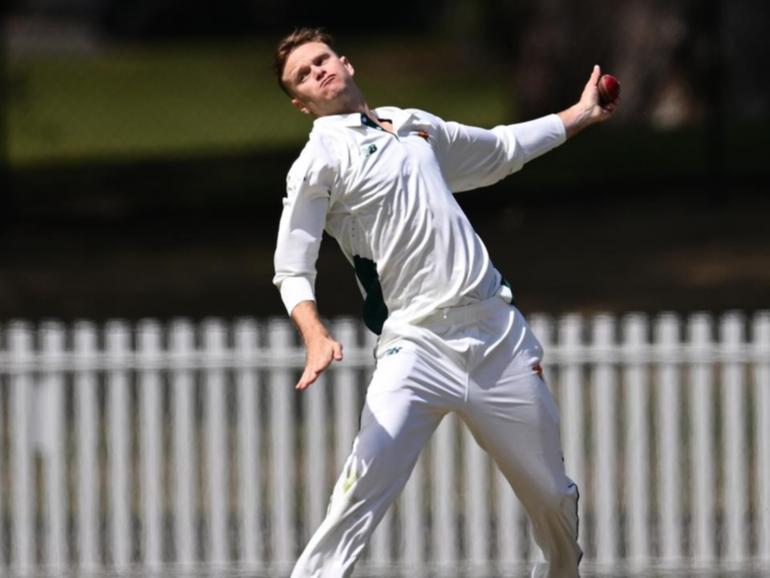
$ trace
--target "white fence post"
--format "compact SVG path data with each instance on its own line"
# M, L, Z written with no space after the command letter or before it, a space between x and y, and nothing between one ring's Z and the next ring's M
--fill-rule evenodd
M202 324L203 344L204 350L211 360L205 372L206 452L206 499L208 506L208 563L218 566L224 565L229 559L227 532L228 465L225 424L226 420L226 401L227 391L222 364L226 345L225 327L220 319L209 319Z
M192 323L185 319L176 319L171 324L169 330L169 351L173 361L173 372L171 377L172 401L171 418L173 426L173 448L174 526L175 562L183 568L191 568L196 561L200 561L197 550L195 523L199 511L196 491L198 478L196 463L196 432L194 398L195 400L195 386L194 371L189 367L195 355L194 347L195 335Z
M444 417L434 433L431 456L431 486L430 500L432 516L432 563L440 567L445 571L456 566L457 562L458 539L456 509L457 504L456 467L455 449L457 448L457 417L451 414Z
M295 553L295 531L294 524L296 479L294 474L295 454L295 444L293 394L297 376L297 372L280 366L272 371L268 380L268 390L270 397L270 415L271 469L270 473L271 487L271 551L273 564L283 570L292 564ZM292 350L292 342L293 330L286 320L271 320L268 329L268 343L275 356L279 359L288 357Z
M689 322L689 334L692 378L690 385L690 407L692 411L692 430L691 434L693 470L690 477L693 485L692 508L692 558L695 565L711 567L715 558L715 493L713 392L714 368L708 357L712 353L713 341L711 336L712 326L711 319L708 315L701 313L693 316Z
M258 352L258 326L252 319L242 319L237 322L235 329L235 349L239 360L245 365L237 370L236 376L238 391L238 445L239 489L240 561L249 570L257 567L264 561L263 540L261 522L263 511L261 498L263 473L260 466L264 464L261 448L261 407L258 389L259 385L255 368L249 366L247 362L255 358Z
M596 561L603 565L613 565L618 558L619 518L618 490L617 445L618 437L616 423L618 417L617 382L616 365L609 355L614 345L615 322L613 316L601 315L593 319L591 345L600 357L593 369L593 379L594 393L593 400L594 446L596 450L593 491L595 495L595 531Z
M65 436L64 419L64 373L59 371L46 371L38 392L35 415L38 434L44 436L39 441L45 463L45 506L46 540L45 563L50 568L60 569L66 565L67 557L66 552L65 523L66 491L64 469ZM64 354L65 329L61 324L56 322L46 322L40 327L41 339L41 352L48 362L62 361Z
M757 506L758 518L756 522L757 530L757 559L770 565L770 375L770 310L756 314L753 324L753 351L756 361L754 380L756 432L756 469L755 486L757 490Z
M76 324L74 328L74 353L78 371L75 375L75 382L77 407L78 453L78 522L79 566L86 571L95 569L99 565L97 539L99 523L97 512L99 496L97 453L97 428L99 424L97 402L97 376L92 366L98 353L96 328L93 323L83 321Z
M683 522L682 515L682 501L684 497L681 473L681 459L683 452L679 450L682 443L681 396L681 364L678 356L680 321L674 314L663 314L656 320L655 331L655 347L658 360L658 417L657 421L658 437L658 476L660 531L660 557L664 565L675 566L680 564L682 557L681 527Z
M130 492L130 480L129 476L131 456L130 441L130 418L131 414L127 365L131 355L130 330L126 322L112 321L105 327L105 349L109 366L107 374L107 407L109 430L108 444L110 511L109 522L111 560L113 568L118 572L126 572L131 564L133 537L131 525Z
M15 569L22 574L30 572L34 563L34 505L35 495L32 474L32 447L30 437L32 424L30 422L33 383L32 376L22 368L30 363L32 356L32 332L28 324L21 322L13 322L9 328L8 338L9 360L20 369L11 374L11 423L13 459L13 518L12 522L13 558Z
M142 479L141 497L142 501L142 552L144 564L152 571L159 569L162 561L161 501L162 434L161 416L162 406L160 370L159 369L162 350L161 343L161 327L156 321L144 320L137 326L138 340L138 359L141 368L139 376L140 416L140 436Z
M649 401L648 370L644 359L647 343L647 320L644 315L634 314L626 317L623 322L624 354L627 428L626 449L626 489L625 500L628 519L628 550L627 557L633 566L639 567L649 563L650 556L648 531L650 518L649 513L649 491L652 486L652 479L650 475L648 411Z
M739 563L747 559L748 553L746 532L748 483L746 473L748 467L745 428L746 407L745 400L745 365L742 360L744 342L743 335L746 320L739 313L729 313L721 319L720 336L723 364L722 389L723 470L724 482L723 497L725 517L725 541L723 557L727 563Z

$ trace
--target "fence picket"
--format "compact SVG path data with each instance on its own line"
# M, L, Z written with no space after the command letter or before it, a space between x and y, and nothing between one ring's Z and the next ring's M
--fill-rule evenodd
M638 567L644 565L649 558L649 490L651 486L649 450L648 446L649 430L647 419L649 394L648 381L648 369L643 359L647 344L646 334L647 320L645 316L638 314L632 314L623 319L623 347L626 359L624 364L627 420L626 457L626 488L625 501L627 505L629 534L627 558L631 564Z
M29 372L20 371L11 373L10 387L11 399L11 422L13 458L13 516L12 520L13 560L15 568L19 573L27 573L33 568L35 537L33 533L34 499L34 486L32 482L32 446L30 437L32 424L30 422L33 382L33 377ZM9 348L9 361L20 368L31 364L32 354L32 330L28 324L21 322L10 323L8 338Z
M261 446L261 407L258 394L259 383L254 369L247 366L238 368L236 375L238 391L238 439L239 493L240 561L248 569L257 568L265 558L261 546L264 540L261 530L262 508L261 492L262 486L262 473L257 459L262 455ZM258 327L255 321L248 319L242 319L237 322L235 329L235 350L240 360L247 361L256 356L258 345Z
M689 321L691 363L690 404L692 411L692 457L693 469L691 477L694 491L693 496L692 554L693 560L697 565L710 566L715 558L715 489L714 446L713 435L714 431L713 388L714 375L713 366L706 360L712 345L712 325L710 317L701 313L693 315Z
M112 321L105 327L105 348L111 367L107 372L106 381L108 389L108 418L109 430L108 445L110 508L111 563L117 572L125 572L131 565L132 539L130 507L129 467L130 457L130 426L129 381L125 367L130 355L130 330L126 322Z
M228 472L226 434L225 428L226 418L226 400L227 392L223 369L221 365L226 346L225 342L226 336L224 324L220 319L207 319L202 326L204 350L217 362L205 371L206 448L207 474L206 498L208 505L208 563L222 567L229 559L229 552L227 534L227 497L229 493L227 489Z
M444 569L455 567L457 560L458 540L456 510L457 498L455 452L457 445L457 417L451 414L444 417L433 436L433 450L431 454L431 485L430 500L432 516L432 545L433 563Z
M722 371L723 445L724 508L726 521L724 534L725 540L723 559L730 564L746 559L748 554L745 527L746 522L748 485L745 473L748 465L747 460L746 436L744 432L745 418L745 367L739 360L743 350L743 340L742 333L746 320L738 313L730 313L721 318L720 337L724 362Z
M286 568L291 565L295 554L295 535L293 523L295 512L294 475L295 435L293 424L292 388L296 380L296 372L287 369L279 368L271 373L267 383L270 396L269 434L271 443L271 467L270 472L271 488L271 552L273 564L279 568ZM285 320L271 320L268 329L268 345L277 357L287 356L291 353L293 330Z
M756 414L755 440L756 470L757 506L758 518L757 523L757 558L764 563L770 563L770 482L770 412L770 310L756 314L753 323L753 351L757 361L754 372L754 387Z
M158 570L162 562L161 501L162 434L161 419L161 381L158 367L162 351L161 342L161 327L156 321L144 320L137 326L138 340L138 355L142 368L139 374L140 420L141 427L140 436L142 479L142 551L144 564L151 570Z
M45 463L45 501L46 539L45 562L48 567L58 569L64 568L67 560L65 530L66 511L66 492L64 468L64 453L66 445L64 438L64 374L60 372L45 372L37 392L36 410L33 414L36 429L43 438L38 440ZM46 322L41 327L41 350L44 356L53 361L62 359L64 355L65 330L60 322Z
M658 435L658 469L660 536L660 558L665 565L676 566L682 561L682 542L681 538L683 493L681 471L681 426L680 413L681 407L680 364L678 358L680 320L674 314L662 314L655 322L655 349L659 360L658 371L658 419L657 423Z
M617 561L619 528L617 495L618 489L616 461L617 457L616 445L617 437L616 424L617 416L617 382L615 366L610 359L596 362L593 371L594 394L593 399L593 420L595 424L594 440L597 450L595 463L594 482L596 522L595 527L596 561L601 564L610 565ZM601 351L610 351L614 345L615 319L608 315L600 315L593 319L591 346Z
M185 319L176 319L171 324L169 330L169 351L175 361L171 379L173 401L171 418L173 430L172 448L173 446L174 525L175 561L183 568L190 568L200 557L197 552L194 527L197 512L196 489L195 412L194 405L195 387L194 372L188 367L190 359L194 356L194 330L191 322Z
M98 499L97 434L98 418L97 395L97 377L94 371L89 367L98 353L96 328L92 322L78 322L74 328L74 354L77 362L81 367L76 366L75 383L77 400L78 460L78 519L79 565L81 569L88 570L99 567L97 537L98 522L97 509Z

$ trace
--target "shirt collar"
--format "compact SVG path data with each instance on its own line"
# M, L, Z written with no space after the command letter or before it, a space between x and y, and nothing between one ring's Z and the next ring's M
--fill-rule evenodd
M314 127L328 126L343 127L357 127L364 126L364 122L361 113L354 113L330 115L317 118L314 121ZM413 113L395 107L385 106L371 110L378 118L391 120L396 133L414 117Z
M357 127L362 126L361 113L355 112L357 113L342 114L330 115L319 117L314 120L314 127L327 126Z

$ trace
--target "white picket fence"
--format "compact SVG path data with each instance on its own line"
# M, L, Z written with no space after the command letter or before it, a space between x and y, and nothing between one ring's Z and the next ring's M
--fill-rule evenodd
M334 335L345 344L345 358L304 394L292 390L305 356L286 320L211 320L196 324L186 321L63 325L50 321L35 326L17 321L0 325L0 574L36 574L44 571L121 573L226 568L283 575L324 514L331 487L355 436L365 388L373 365L373 341L358 322L343 318L332 323ZM581 534L587 562L611 568L757 566L770 563L770 310L749 316L696 314L683 319L672 314L549 318L535 315L530 320L546 351L546 374L562 411L563 440L568 471L581 487ZM370 569L399 567L437 567L508 568L530 559L537 554L517 500L488 459L453 416L441 424L399 500L375 534L361 565Z

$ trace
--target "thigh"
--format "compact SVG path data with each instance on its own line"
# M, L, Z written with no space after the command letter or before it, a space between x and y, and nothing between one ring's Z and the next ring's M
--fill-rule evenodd
M447 384L457 379L449 371L440 369L440 363L432 356L427 357L411 344L404 343L398 351L380 360L367 390L366 401L362 412L360 431L356 439L351 458L355 459L357 471L373 473L377 479L384 480L406 475L410 472L420 453L450 405L448 391L453 387Z
M503 372L495 386L484 390L462 416L480 445L489 452L522 500L561 493L571 482L565 474L560 437L560 420L558 410L544 379L535 371L522 372L521 367L516 367L509 373Z

